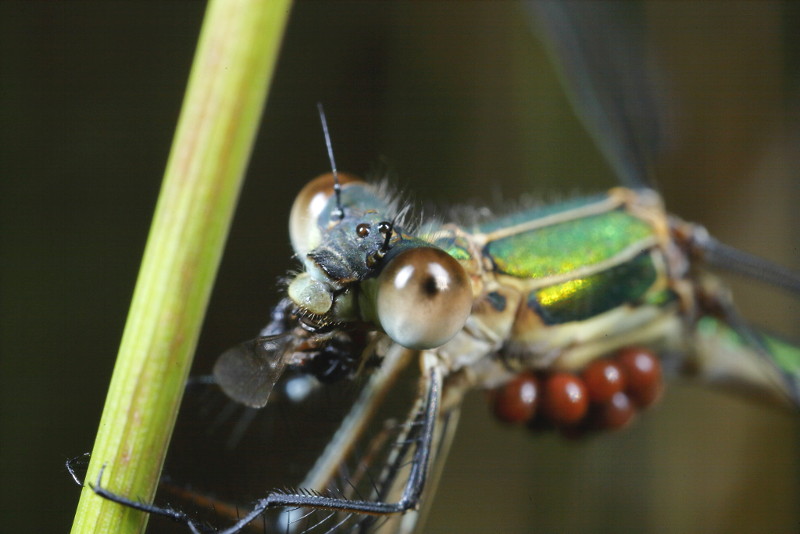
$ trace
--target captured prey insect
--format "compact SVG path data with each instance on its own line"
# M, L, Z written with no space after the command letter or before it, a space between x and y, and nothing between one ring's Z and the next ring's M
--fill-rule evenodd
M444 457L462 395L471 388L501 388L496 399L514 395L505 385L519 384L519 392L553 387L553 375L576 374L618 349L642 344L656 350L668 369L715 379L736 378L780 400L797 400L797 351L752 330L740 320L724 293L702 268L702 253L725 254L728 250L705 236L701 229L666 215L657 194L643 188L615 189L607 194L468 225L462 224L408 226L379 188L354 180L336 181L330 176L315 180L297 197L290 224L293 246L305 269L288 286L287 297L278 304L263 337L222 355L215 369L216 380L233 399L251 406L264 406L281 371L303 371L327 382L362 372L372 374L361 398L375 397L404 365L418 360L422 366L422 407L414 407L408 424L407 450L399 449L374 481L375 494L355 499L327 493L329 481L341 458L326 453L303 485L309 492L269 494L228 531L235 531L270 507L333 509L355 514L397 513L400 524L411 524L419 498L430 500L431 485L425 483L432 457ZM594 429L599 421L573 418L575 411L556 409L557 402L541 403L532 423L559 424L568 431ZM329 449L348 451L348 442L371 416L367 401L357 402ZM725 350L730 356L720 360L734 369L718 371L706 365ZM501 413L520 411L518 404L497 404ZM410 472L398 475L409 454L413 455ZM531 382L516 382L522 372L530 372Z

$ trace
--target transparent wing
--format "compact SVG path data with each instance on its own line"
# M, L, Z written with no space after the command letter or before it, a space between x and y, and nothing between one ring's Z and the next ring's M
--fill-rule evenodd
M255 408L261 408L266 405L276 382L280 377L286 365L285 350L291 336L280 335L257 338L243 343L224 352L218 359L213 370L214 380L228 396L239 403Z
M574 109L624 185L631 187L653 187L652 164L667 139L666 117L656 88L664 86L655 80L655 70L649 60L644 35L644 23L641 3L626 1L538 1L525 3L536 27L552 55Z

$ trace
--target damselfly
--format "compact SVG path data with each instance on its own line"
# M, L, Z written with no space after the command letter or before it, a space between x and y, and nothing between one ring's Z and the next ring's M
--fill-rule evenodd
M392 223L392 219L396 212L392 212L383 219L376 221L379 222L387 222L391 224ZM346 208L348 200L346 193L344 197L343 203ZM389 233L394 234L394 238L398 237L397 236L396 231L394 229ZM501 523L502 523L502 519L497 520ZM335 240L330 241L334 243ZM399 227L402 225L396 225ZM373 254L376 251L372 251ZM348 341L353 341L351 340L345 340ZM390 239L391 241L391 237L390 235ZM345 191L347 190L346 188ZM491 300L490 303L491 305Z

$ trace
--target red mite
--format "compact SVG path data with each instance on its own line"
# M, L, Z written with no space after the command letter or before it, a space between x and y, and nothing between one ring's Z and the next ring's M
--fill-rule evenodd
M584 382L578 377L570 373L556 373L548 377L544 385L543 412L546 417L558 426L567 426L576 424L582 420L588 411L589 403L588 391Z
M625 389L626 382L626 378L620 365L608 359L600 359L592 362L584 369L581 375L589 392L590 400L595 403L604 403L609 402L612 397Z
M502 387L494 391L493 406L494 415L500 420L509 423L523 423L530 420L535 416L540 393L539 379L531 372L523 372Z
M626 377L628 393L639 407L649 406L659 398L662 387L662 374L660 362L651 352L640 348L632 347L621 350L616 359L620 364Z
M542 373L523 372L506 384L491 393L492 410L497 418L506 423L524 424L533 430L559 429L566 437L579 437L590 431L611 430L626 427L638 411L654 403L662 392L662 372L659 360L651 351L638 347L630 347L621 350L612 357L595 360L585 367L580 375L564 372Z

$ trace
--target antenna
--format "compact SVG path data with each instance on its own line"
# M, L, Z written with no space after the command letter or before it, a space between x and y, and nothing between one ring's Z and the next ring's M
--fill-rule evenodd
M390 248L389 244L394 231L396 217L389 223L383 222L379 224L379 228L381 232L385 232L385 238L384 242L379 250L380 257L382 258Z
M391 222L384 221L379 223L378 227L380 232L384 234L385 238L379 249L367 256L367 266L370 268L374 268L386 255L390 248L390 242L394 232L394 228L396 220L396 216Z
M334 191L336 198L336 211L331 215L339 219L344 219L344 212L341 201L341 185L340 183L333 153L331 140L329 132L325 113L321 102L317 102L317 106L325 139L328 154L334 179Z

